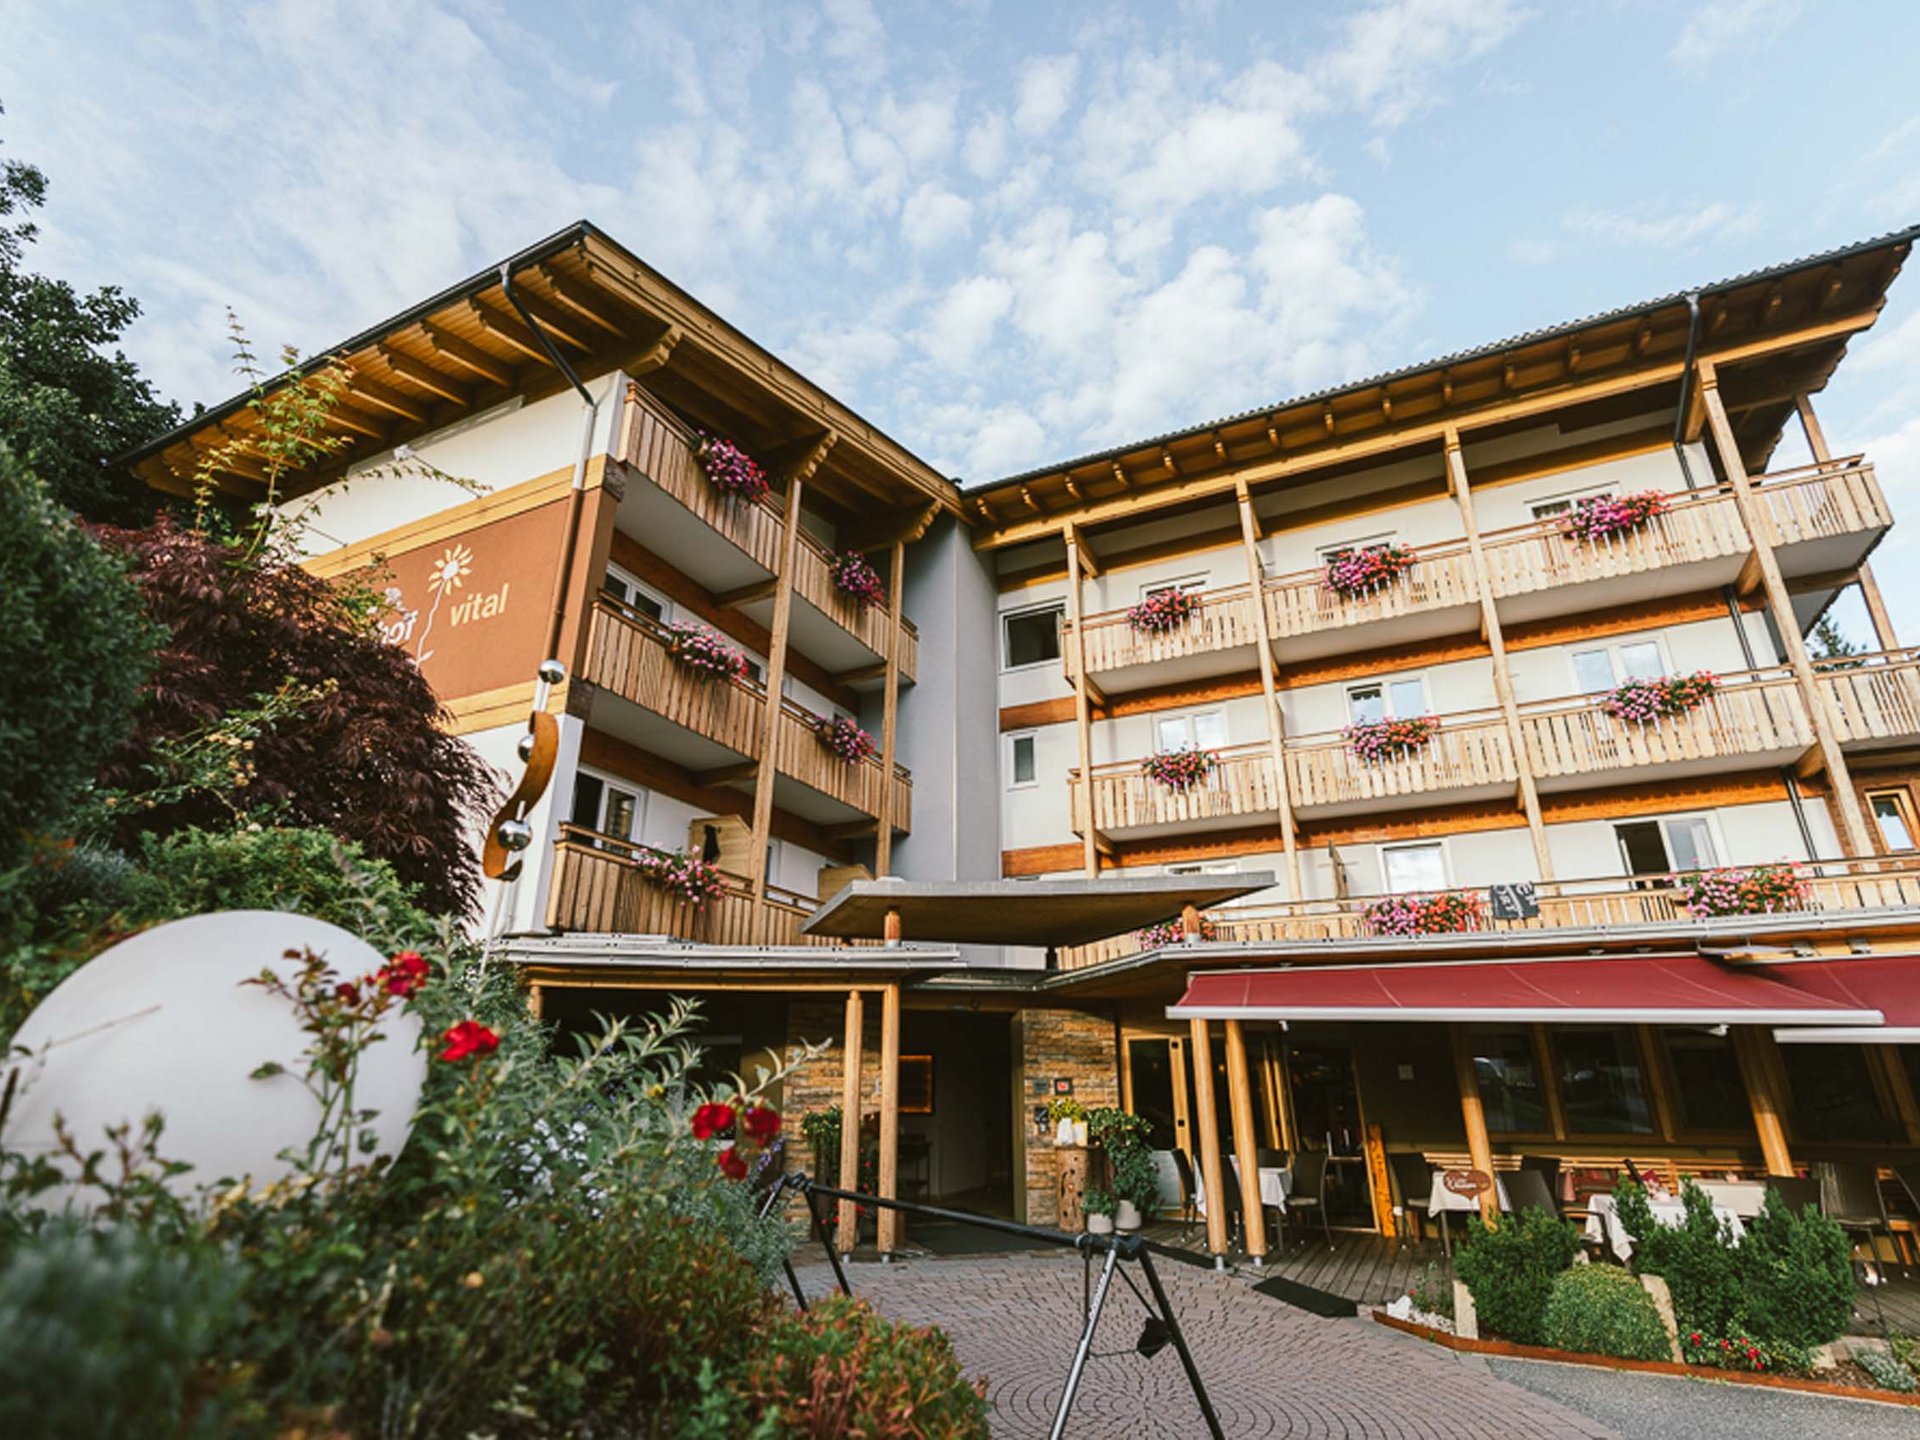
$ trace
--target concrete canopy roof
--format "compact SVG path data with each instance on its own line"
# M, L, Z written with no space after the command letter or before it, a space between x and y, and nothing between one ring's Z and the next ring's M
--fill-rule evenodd
M805 933L840 938L881 938L888 911L898 912L906 940L1055 947L1082 944L1177 917L1187 904L1206 909L1275 885L1272 873L1251 872L1233 876L1157 876L1122 879L1013 880L920 882L891 879L854 881L815 912L803 927Z

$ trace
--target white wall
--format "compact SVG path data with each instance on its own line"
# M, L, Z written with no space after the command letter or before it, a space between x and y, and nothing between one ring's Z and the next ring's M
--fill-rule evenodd
M1071 825L1070 796L1065 773L1078 765L1077 733L1074 724L1057 724L999 736L999 763L994 782L1000 787L1002 849L1021 849L1076 841ZM1012 786L1012 735L1033 734L1035 742L1035 784L1019 787Z
M1011 670L1007 668L1003 619L1007 614L1052 605L1064 605L1069 588L1065 578L1032 585L998 595L991 639L993 660L998 676L999 706L1006 707L1072 696L1073 688L1066 678L1063 662L1058 659ZM927 664L937 660L937 652L927 652Z
M1419 678L1424 682L1430 714L1446 715L1492 708L1497 704L1490 659L1481 658L1405 668L1378 675L1283 690L1278 696L1288 737L1299 738L1340 730L1352 721L1347 691L1356 686L1377 684L1387 686L1398 680Z
M1281 531L1261 543L1261 551L1268 575L1276 577L1317 569L1323 564L1320 551L1384 537L1417 548L1465 538L1458 507L1451 499L1437 498L1429 501L1347 517L1335 521Z
M1721 674L1742 671L1747 665L1731 618L1718 618L1676 625L1658 626L1578 642L1510 651L1509 658L1516 700L1521 703L1567 698L1581 693L1574 672L1572 656L1577 651L1606 648L1613 652L1616 674L1620 673L1619 651L1623 646L1651 641L1661 647L1667 674L1687 674L1702 669ZM1771 658L1759 651L1754 658L1764 664Z

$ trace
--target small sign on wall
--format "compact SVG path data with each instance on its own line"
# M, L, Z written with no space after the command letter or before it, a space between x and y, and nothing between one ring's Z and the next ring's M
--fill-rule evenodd
M1492 918L1499 920L1520 920L1536 918L1540 913L1536 887L1533 882L1512 882L1491 885L1489 889L1489 907Z
M1069 1077L1055 1077L1052 1083L1052 1093L1057 1096L1071 1096L1074 1089L1074 1081Z

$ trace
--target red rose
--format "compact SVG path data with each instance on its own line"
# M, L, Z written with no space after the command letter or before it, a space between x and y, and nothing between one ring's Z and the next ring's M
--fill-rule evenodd
M336 996L341 1003L350 1007L359 1005L360 995L358 983L344 982L336 987Z
M456 1063L473 1057L493 1054L498 1048L500 1036L490 1028L476 1021L470 1019L463 1020L448 1028L441 1037L445 1047L437 1057L444 1062Z
M718 1102L708 1102L699 1106L692 1117L691 1128L694 1138L704 1140L715 1138L730 1138L734 1135L736 1118L735 1112L730 1105Z
M780 1114L768 1105L755 1105L744 1113L743 1122L746 1133L756 1143L764 1146L772 1141L780 1132L782 1121Z
M389 994L402 998L411 997L424 986L430 975L429 965L417 951L404 951L393 956L388 965L381 970L375 978Z
M716 1162L723 1173L731 1180L742 1180L747 1176L748 1166L735 1147L729 1146L718 1154Z

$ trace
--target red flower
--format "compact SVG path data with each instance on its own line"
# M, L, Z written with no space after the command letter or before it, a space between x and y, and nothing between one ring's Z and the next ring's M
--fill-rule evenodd
M354 982L343 982L336 987L336 996L341 1003L350 1007L359 1005L360 993L358 983Z
M470 1019L460 1021L446 1030L441 1037L445 1047L437 1057L443 1061L455 1063L474 1057L493 1054L498 1048L500 1035L484 1024Z
M429 965L418 952L409 950L398 953L374 978L389 994L402 998L411 997L424 986L430 975Z
M748 1166L735 1147L729 1146L718 1154L716 1162L721 1170L729 1179L742 1180L747 1176Z
M732 1137L735 1126L735 1113L730 1105L717 1102L707 1102L697 1108L692 1118L691 1127L694 1138L701 1140Z
M755 1142L763 1146L770 1143L779 1133L782 1121L779 1112L768 1105L755 1105L744 1113L743 1123L746 1134Z

